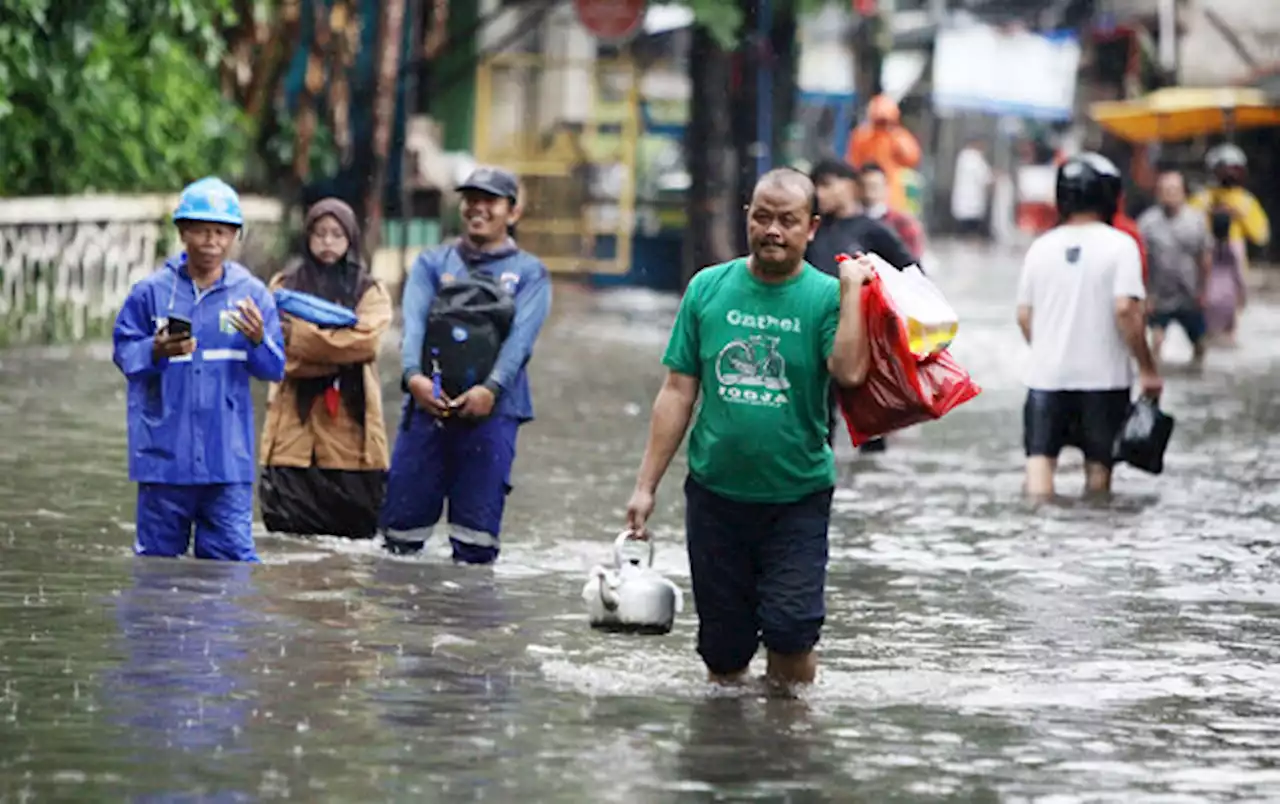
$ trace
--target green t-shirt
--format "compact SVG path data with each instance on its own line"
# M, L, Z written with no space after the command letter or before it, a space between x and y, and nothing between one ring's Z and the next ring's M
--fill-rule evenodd
M790 502L835 485L834 457L828 442L829 374L826 363L832 349L839 316L839 281L809 265L797 276L779 284L764 283L750 273L746 259L742 258L698 272L683 297L663 361L670 370L699 378L702 394L688 446L689 471L697 481L723 497L746 502Z

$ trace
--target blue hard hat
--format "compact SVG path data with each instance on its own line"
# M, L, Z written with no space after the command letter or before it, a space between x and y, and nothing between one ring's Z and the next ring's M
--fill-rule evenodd
M225 182L215 177L207 177L194 182L183 189L173 216L173 221L201 221L226 224L240 227L244 224L239 197L235 190Z

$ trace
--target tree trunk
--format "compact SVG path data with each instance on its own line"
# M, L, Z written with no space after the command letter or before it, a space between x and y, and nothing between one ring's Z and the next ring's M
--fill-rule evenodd
M395 115L399 65L403 39L403 22L405 14L405 0L384 0L379 20L378 71L374 95L374 122L372 147L373 163L372 179L367 189L365 209L366 219L364 235L367 250L371 255L377 248L380 240L390 144Z
M731 126L733 111L728 88L731 82L731 54L719 48L704 28L697 26L693 29L689 66L692 93L685 149L691 184L687 197L687 218L682 279L684 285L703 267L732 259L735 253L733 228L736 217L732 211L738 194L736 177L737 169Z

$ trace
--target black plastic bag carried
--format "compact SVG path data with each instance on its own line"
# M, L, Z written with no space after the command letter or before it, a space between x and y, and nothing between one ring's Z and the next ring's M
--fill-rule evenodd
M1141 397L1131 404L1124 424L1114 443L1113 456L1116 461L1127 463L1143 471L1157 475L1162 473L1164 455L1174 427L1175 419L1159 409L1157 401L1147 397Z

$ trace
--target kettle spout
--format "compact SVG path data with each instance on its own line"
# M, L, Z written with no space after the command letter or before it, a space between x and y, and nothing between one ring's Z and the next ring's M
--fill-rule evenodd
M616 611L619 605L620 600L614 580L606 572L601 578L599 588L601 602L608 611Z
M598 599L607 611L615 611L619 604L619 598L615 588L616 584L612 573L603 567L598 565L592 568L589 578L583 589L582 597L588 603Z

